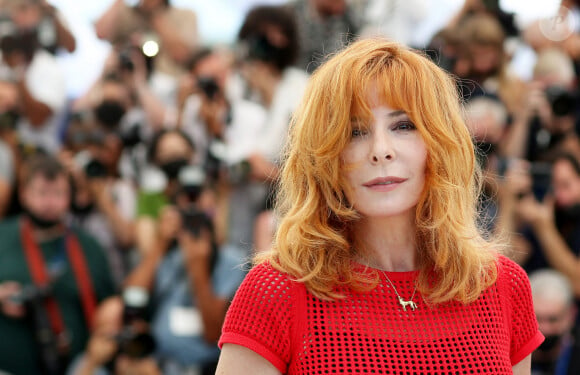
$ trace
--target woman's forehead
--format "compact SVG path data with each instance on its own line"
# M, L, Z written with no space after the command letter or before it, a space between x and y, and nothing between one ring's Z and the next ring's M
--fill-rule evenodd
M395 96L399 94L392 84L387 83L384 79L376 77L366 83L361 81L353 91L353 99L351 109L351 115L364 117L372 114L370 112L372 108L384 107L395 111L406 111L399 105L397 105Z

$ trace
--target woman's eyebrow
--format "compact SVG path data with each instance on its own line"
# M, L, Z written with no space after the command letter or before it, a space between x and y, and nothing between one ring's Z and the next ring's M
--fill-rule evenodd
M392 118L393 118L405 115L406 117L407 113L401 110L396 110L398 111L394 111L388 114L387 117Z

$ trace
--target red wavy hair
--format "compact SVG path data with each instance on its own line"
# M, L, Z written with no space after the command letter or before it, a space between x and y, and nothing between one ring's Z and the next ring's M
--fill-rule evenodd
M286 148L277 201L277 209L280 219L272 251L256 256L256 262L267 260L277 269L287 273L304 283L311 292L321 298L342 298L336 288L346 285L360 290L375 287L378 277L370 278L354 270L353 263L357 255L352 245L350 227L359 217L345 199L344 190L347 185L341 172L344 167L339 156L351 138L353 111L371 116L366 100L370 87L378 87L380 96L389 107L405 111L422 136L428 151L425 187L416 208L417 241L420 269L417 286L427 301L434 303L456 300L467 303L475 300L497 278L495 245L484 239L477 227L478 170L470 134L464 122L454 80L426 57L406 47L381 39L368 39L357 41L331 58L313 74L304 98L293 119Z

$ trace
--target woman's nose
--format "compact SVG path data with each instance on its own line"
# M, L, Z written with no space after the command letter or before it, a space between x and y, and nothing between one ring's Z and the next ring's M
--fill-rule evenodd
M395 155L394 149L392 144L392 140L389 139L388 135L381 134L374 137L372 144L372 149L370 154L372 163L378 163L385 160L389 161L393 159Z

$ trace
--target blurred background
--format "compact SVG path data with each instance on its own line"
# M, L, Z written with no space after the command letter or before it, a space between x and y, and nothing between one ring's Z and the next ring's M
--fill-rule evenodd
M214 374L219 351L217 345L227 307L248 269L242 266L255 254L270 249L277 224L274 201L288 127L313 72L330 56L359 37L383 36L416 49L454 77L464 109L464 120L472 135L475 155L484 173L480 203L482 233L505 239L506 253L530 275L538 323L547 340L533 355L533 375L579 374L580 231L580 0L0 0L0 373L61 375L108 374Z
M62 63L66 65L67 70L75 73L67 81L69 96L74 97L84 92L100 72L100 66L106 57L110 47L109 43L100 40L96 37L93 25L94 21L110 6L112 0L87 0L83 1L67 0L48 0L51 4L55 5L63 14L79 42L79 49L73 53L61 57ZM248 9L253 5L260 4L284 4L285 0L214 0L210 1L194 0L176 0L172 2L177 6L193 9L199 16L199 33L204 44L232 44L235 40L236 34ZM415 41L419 44L426 44L431 36L449 20L452 16L463 4L463 0L426 0L425 17L415 32ZM516 14L518 22L523 25L549 14L553 14L560 4L558 0L535 1L517 0L500 0L502 9Z

